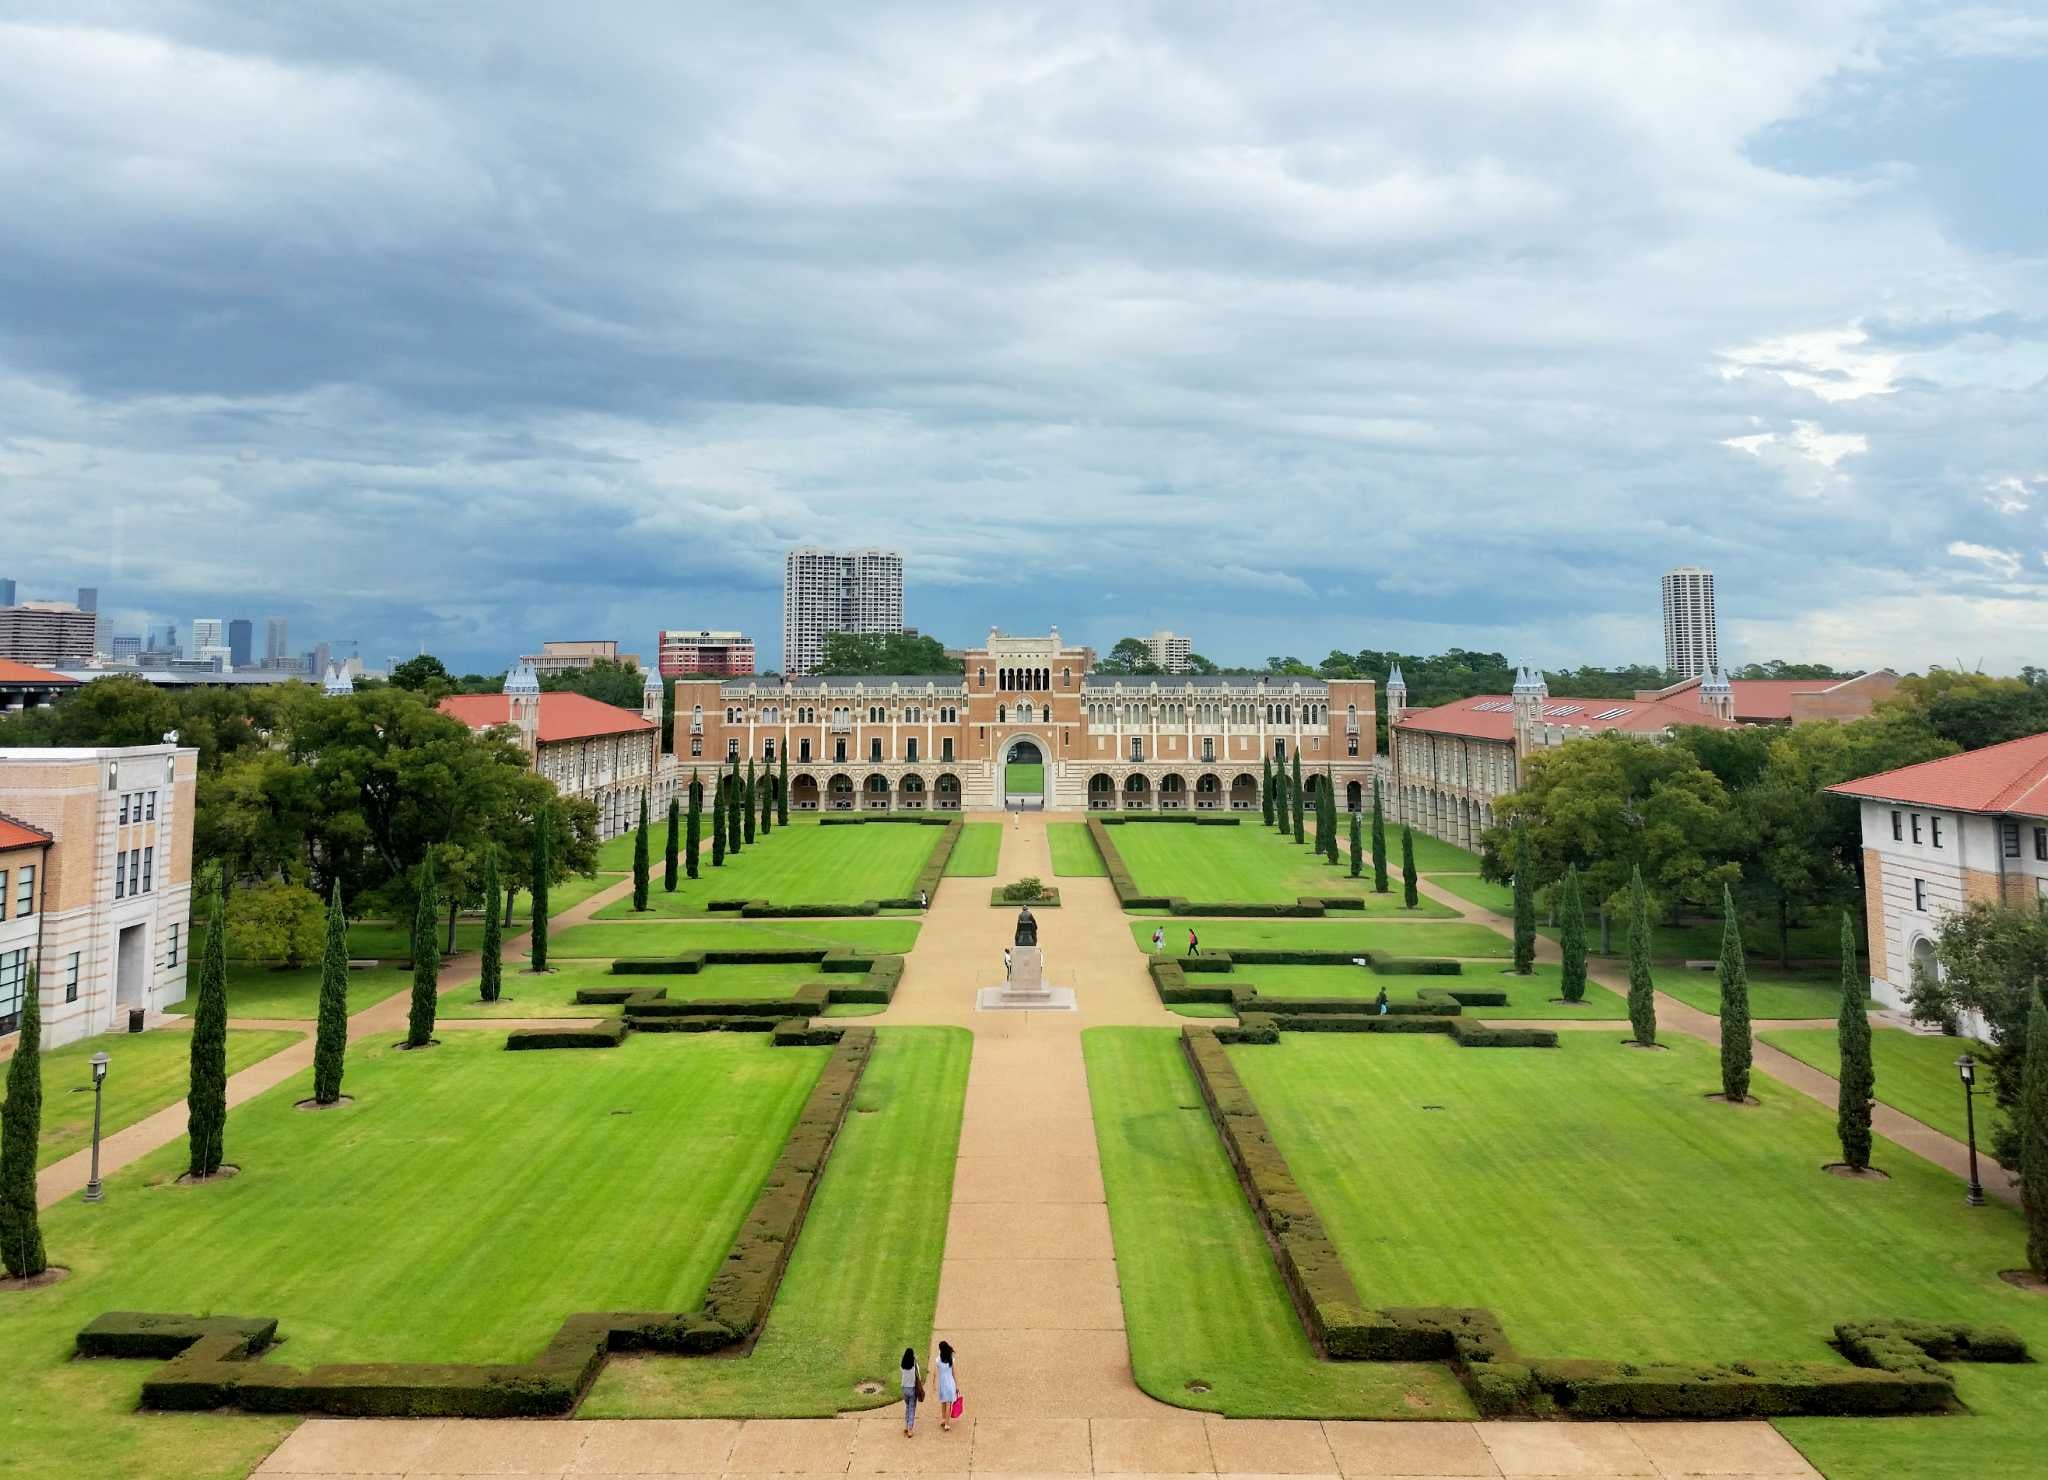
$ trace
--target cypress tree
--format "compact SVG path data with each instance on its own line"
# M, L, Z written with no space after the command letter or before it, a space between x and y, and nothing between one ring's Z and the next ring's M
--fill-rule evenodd
M1578 1003L1584 1000L1587 978L1587 945L1584 913L1580 885L1575 865L1568 865L1564 881L1561 908L1561 995L1567 1002Z
M737 856L742 850L744 799L742 795L742 779L735 760L727 789L726 807L727 813L727 852L729 856Z
M1741 1102L1748 1094L1753 1052L1745 958L1739 923L1729 888L1724 884L1724 936L1719 960L1722 1090L1728 1100Z
M1272 767L1270 758L1262 757L1261 801L1262 805L1262 823L1271 827L1274 823L1274 807Z
M1656 1018L1653 977L1651 971L1651 917L1647 893L1638 867L1632 870L1629 927L1628 1009L1635 1042L1646 1045L1655 1044Z
M778 752L779 773L775 789L776 821L778 826L786 827L788 823L788 747L783 743Z
M1323 816L1322 827L1323 851L1330 864L1335 865L1339 862L1338 825L1338 811L1335 800L1333 773L1326 767L1323 788Z
M1375 777L1373 793L1373 810L1371 824L1371 852L1375 892L1384 893L1390 890L1387 845L1380 781Z
M636 912L644 912L648 909L651 880L651 866L648 830L648 812L646 795L643 791L640 799L639 818L635 836L633 863L633 906Z
M722 867L724 860L726 827L725 777L722 770L715 774L710 815L711 825L711 863L714 868Z
M1304 809L1305 796L1298 748L1292 757L1292 780L1293 830L1294 841L1301 845L1305 840Z
M340 884L337 879L332 889L323 957L314 1056L314 1103L322 1105L334 1104L340 1097L347 1037L347 982L348 962L347 929L342 907ZM496 908L486 910L486 963L489 944L495 933Z
M189 1173L196 1178L218 1172L222 1161L226 1104L226 1034L225 949L226 895L223 870L216 864L209 870L210 918L212 922L201 960L190 1046L190 1084L188 1104ZM430 943L434 938L435 920L428 915L424 927Z
M673 893L678 885L680 841L680 802L672 796L668 808L664 863L664 891Z
M2034 991L2026 1028L2021 1090L2013 1119L2019 1134L2022 1208L2027 1235L2027 1266L2036 1273L2048 1278L2048 1005L2038 984Z
M687 876L692 879L699 878L703 792L701 783L694 768L688 789L689 805L686 828L685 863Z
M1526 819L1517 815L1513 825L1513 964L1516 975L1533 974L1536 932L1532 869L1529 853Z
M750 756L747 765L746 778L741 796L742 824L745 842L751 846L755 839L756 784L755 763Z
M529 887L531 902L530 950L531 971L538 972L547 970L548 936L548 893L551 868L551 824L548 810L544 806L536 816L533 852L533 871Z
M420 1047L431 1042L437 1008L439 951L434 929L434 921L438 902L433 853L430 848L420 868L413 945L413 982L406 1047Z
M479 986L481 1001L496 1002L502 995L502 927L495 909L488 912L482 938ZM493 848L486 854L485 889L487 897L494 897L499 888L498 852Z
M1350 877L1359 878L1363 871L1363 827L1361 815L1354 811L1350 816L1349 856Z
M1842 999L1838 1022L1839 1060L1838 1133L1845 1165L1860 1171L1869 1166L1872 1145L1871 1104L1874 1094L1874 1073L1871 1031L1864 1003L1868 991L1859 974L1855 936L1847 912L1842 915Z
M1412 830L1404 825L1402 836L1402 855L1401 862L1404 906L1408 908L1417 908L1419 897L1414 856Z
M0 1261L9 1276L24 1279L42 1274L49 1267L39 1224L36 1187L42 1097L39 986L33 965L28 971L19 1024L18 1047L8 1066L5 1106L0 1109ZM210 935L221 934L220 916Z
M760 812L759 831L762 836L767 836L772 830L774 811L774 777L765 765L762 770L759 790Z

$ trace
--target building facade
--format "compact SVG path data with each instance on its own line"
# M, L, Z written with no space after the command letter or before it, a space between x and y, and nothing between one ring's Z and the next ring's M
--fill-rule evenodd
M1720 670L1714 573L1688 564L1665 573L1662 578L1662 592L1666 669L1685 679Z
M191 849L198 751L167 743L132 747L0 750L0 868L8 876L0 894L0 1033L16 1030L28 964L36 964L45 1046L56 1046L121 1026L131 1008L157 1012L184 999L190 944Z
M231 663L234 668L241 669L253 666L253 623L247 619L231 619L228 625L228 645Z
M265 619L265 666L272 667L281 666L288 658L288 619L281 616L272 616Z
M903 631L903 562L900 552L868 549L843 553L802 546L786 552L783 606L783 667L785 674L808 675L822 660L826 636L834 633L889 634Z
M658 672L665 678L698 675L728 677L746 676L757 672L756 646L753 639L738 631L701 630L697 631L664 629L658 635Z
M553 782L560 795L586 798L596 806L601 841L637 827L641 800L644 796L651 816L660 814L676 794L675 766L659 752L663 691L659 677L649 672L644 683L642 708L637 714L570 691L542 693L532 668L523 662L509 673L501 694L450 695L437 707L477 731L509 726L538 772Z
M640 666L638 654L621 654L617 640L544 640L541 654L523 656L520 661L532 668L536 675L590 669L602 660L637 670Z
M1340 808L1367 808L1374 768L1374 682L1259 676L1169 678L1094 675L1092 649L1064 644L1056 628L1046 637L990 633L984 645L966 650L963 675L678 680L675 690L674 754L681 777L745 759L790 769L790 805L795 810L886 811L1015 805L1110 810L1258 810L1262 761L1300 759L1307 785L1334 784ZM1043 764L1044 790L1026 795L1004 791L1010 762Z
M1520 667L1512 694L1474 696L1424 710L1409 710L1398 664L1390 673L1387 688L1389 745L1383 798L1389 820L1467 849L1477 849L1483 829L1493 825L1495 802L1520 786L1524 764L1531 755L1586 736L1618 730L1659 740L1681 725L1732 726L1733 697L1726 680L1713 675L1683 700L1612 700L1551 697L1540 669Z
M1840 680L1727 679L1733 696L1733 718L1741 724L1793 724L1824 720L1848 721L1869 716L1878 701L1891 696L1898 686L1899 676L1890 670L1876 670ZM1696 676L1656 691L1638 691L1635 696L1638 701L1683 701L1695 697L1704 678Z
M65 666L90 663L96 653L97 616L66 602L32 601L0 608L0 657L43 666Z
M1865 901L1872 997L1892 1007L1903 1007L1916 972L1936 971L1934 938L1943 917L1975 901L2048 908L2048 732L1843 783L1829 789L1860 803Z
M1184 635L1161 629L1151 634L1145 641L1153 664L1168 674L1186 673L1190 666L1191 640Z
M0 659L0 714L44 706L80 686L81 680L63 673L6 659Z

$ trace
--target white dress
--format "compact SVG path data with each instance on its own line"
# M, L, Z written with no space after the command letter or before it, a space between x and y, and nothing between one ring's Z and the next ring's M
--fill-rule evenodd
M935 1364L934 1370L936 1378L938 1400L943 1405L949 1405L957 1396L957 1387L951 1364L941 1361Z

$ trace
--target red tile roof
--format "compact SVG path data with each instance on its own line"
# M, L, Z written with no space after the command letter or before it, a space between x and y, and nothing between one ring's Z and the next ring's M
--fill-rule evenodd
M1730 684L1734 698L1734 712L1738 721L1753 723L1789 722L1792 718L1795 696L1820 694L1860 683L1874 673L1865 673L1842 679L1731 679ZM1657 691L1658 698L1673 702L1696 700L1701 679L1696 677ZM1877 676L1894 677L1888 670L1875 670Z
M77 687L80 681L51 670L0 657L0 686Z
M1574 729L1654 734L1680 724L1725 728L1732 725L1700 707L1695 696L1690 702L1619 699L1589 699L1552 696L1541 705L1539 722ZM1509 742L1514 738L1514 718L1510 695L1480 695L1427 709L1410 711L1395 727L1406 731Z
M1827 789L1842 795L1980 813L2020 813L2032 816L2048 816L2048 732L1837 784Z
M0 850L28 847L39 847L54 842L53 836L40 829L0 813Z
M541 693L538 739L542 743L588 738L603 735L654 730L659 726L636 713L571 691ZM475 730L511 724L509 697L500 694L452 695L441 700L438 708Z

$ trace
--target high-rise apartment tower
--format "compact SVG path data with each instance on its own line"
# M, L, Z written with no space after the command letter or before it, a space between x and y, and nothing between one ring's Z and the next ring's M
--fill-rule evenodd
M1714 577L1707 569L1687 565L1666 572L1662 578L1665 654L1665 667L1681 679L1695 677L1720 668Z
M888 634L903 631L903 562L900 552L870 549L838 553L802 546L786 553L783 622L783 661L785 674L800 675L811 672L822 659L826 635L837 632Z

